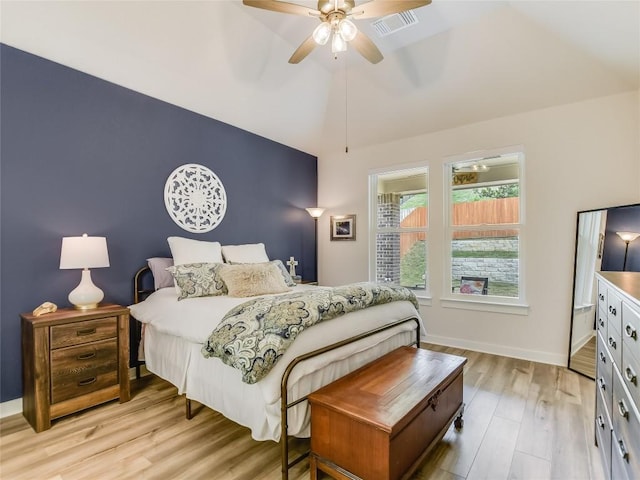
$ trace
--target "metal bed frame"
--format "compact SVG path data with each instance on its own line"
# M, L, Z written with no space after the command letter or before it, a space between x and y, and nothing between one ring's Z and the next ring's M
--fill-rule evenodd
M288 400L288 380L295 367L306 360L352 343L409 322L415 322L415 342L411 341L418 349L420 345L420 321L417 317L411 316L371 330L312 351L294 358L287 366L281 380L281 433L280 440L282 480L288 480L290 469L309 456L310 450L305 451L290 461L289 456L288 414L289 409L307 400L307 395L292 401ZM149 295L154 290L143 289L142 284L142 278L150 269L144 266L134 275L134 303L138 303ZM185 395L185 415L188 420L193 418L191 400ZM136 366L136 378L140 376L139 362ZM139 334L136 339L140 340Z

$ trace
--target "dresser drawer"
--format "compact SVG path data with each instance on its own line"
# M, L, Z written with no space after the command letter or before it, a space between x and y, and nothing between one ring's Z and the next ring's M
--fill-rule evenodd
M614 373L614 390L612 420L615 436L615 442L612 442L612 464L617 456L619 461L620 460L629 478L635 478L633 472L640 472L640 421L637 410L628 395L618 375Z
M632 400L636 405L640 405L640 391L638 374L640 374L640 365L637 359L631 353L626 350L626 344L622 345L625 349L623 353L622 362L620 365L620 374L631 396Z
M598 304L599 308L605 312L607 311L608 304L607 303L607 292L608 288L606 283L602 280L598 280Z
M635 477L629 477L628 473L627 462L624 456L623 452L620 451L619 446L618 440L614 432L612 432L612 445L611 468L611 480L634 480Z
M604 406L604 399L600 393L596 394L595 428L598 448L600 452L605 472L609 472L610 470L611 459L612 431L611 419L609 414Z
M640 359L640 342L639 338L640 332L640 312L630 306L626 302L622 306L622 335L625 352L629 351L634 355L636 359Z
M117 338L79 346L55 350L51 352L51 402L55 403L86 394L118 383L118 351Z
M622 305L621 298L613 291L609 289L607 293L607 304L608 334L612 333L611 332L611 327L613 327L620 335L622 327Z
M622 345L621 336L619 332L614 329L609 325L607 338L606 339L606 346L609 352L612 357L614 363L618 366L621 364L622 358Z
M603 338L598 333L597 338L597 362L596 385L605 402L608 414L611 414L612 409L613 383L612 377L613 373L613 361L606 347L605 346Z
M606 309L602 308L598 308L597 311L596 327L598 332L601 333L602 337L606 339L607 337L607 320Z
M87 343L108 338L113 338L117 336L117 316L108 317L85 321L75 322L51 327L51 349L54 349Z

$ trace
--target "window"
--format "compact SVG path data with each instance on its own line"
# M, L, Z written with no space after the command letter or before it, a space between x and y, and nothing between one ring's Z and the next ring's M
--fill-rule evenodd
M524 229L522 172L524 156L520 150L473 158L463 158L447 164L445 170L445 185L447 212L445 217L447 237L447 269L445 291L451 292L451 298L468 302L518 304L524 303L522 251ZM469 288L469 278L481 283L483 288Z
M371 220L370 255L370 280L378 282L395 284L411 288L419 296L426 296L428 291L428 173L426 167L420 167L374 173L370 174L370 216Z

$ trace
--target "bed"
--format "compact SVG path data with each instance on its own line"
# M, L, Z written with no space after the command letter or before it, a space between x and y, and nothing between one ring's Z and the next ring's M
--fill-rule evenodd
M314 296L328 287L289 284L286 293L265 294L257 297L234 297L229 295L201 296L180 300L180 289L172 285L156 289L141 302L144 279L150 268L144 267L136 274L134 295L136 303L130 306L132 316L142 324L144 360L149 371L172 383L187 400L187 416L190 416L190 402L194 399L239 424L249 428L254 439L280 442L282 455L282 478L287 479L289 468L303 459L305 454L290 461L288 440L291 436L309 437L309 406L305 400L308 394L342 376L403 345L419 345L422 322L413 301L394 301L351 312L320 322L301 332L267 374L253 383L246 383L243 372L226 364L219 357L205 358L202 352L213 330L220 327L229 312L248 302L276 301L289 295Z

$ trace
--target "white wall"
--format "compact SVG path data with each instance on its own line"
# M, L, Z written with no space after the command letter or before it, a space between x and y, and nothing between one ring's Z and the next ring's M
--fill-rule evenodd
M319 185L318 204L328 209L319 222L319 279L322 284L335 285L368 279L368 174L371 169L421 162L430 167L430 255L432 305L420 307L430 341L478 350L564 365L568 350L576 211L640 201L640 145L639 92L635 91L486 121L462 127L351 151L325 154L319 158ZM526 241L524 248L526 300L530 307L527 316L473 311L441 307L439 300L443 289L444 267L440 254L443 250L443 164L446 156L521 144L525 147ZM357 240L353 242L329 242L329 215L357 214Z

